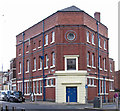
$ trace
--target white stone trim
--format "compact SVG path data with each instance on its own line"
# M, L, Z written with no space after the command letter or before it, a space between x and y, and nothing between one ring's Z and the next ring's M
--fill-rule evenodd
M11 85L14 86L16 86L16 84Z
M55 85L46 85L48 86L44 86L47 88L56 87Z
M55 65L51 66L49 67L51 68L55 68Z
M81 70L79 71L56 71L54 75L59 76L64 76L62 75L66 76L64 75L71 76L76 76L76 75L80 76L84 76L88 75L87 71Z
M17 83L22 83L22 81L17 81Z
M91 66L89 65L86 66L89 68L91 68Z
M111 89L108 91L114 92L116 90Z
M28 51L26 51L26 54L30 52Z
M86 76L88 75L87 71L71 71L73 72L69 71L56 71L54 75L56 75L56 89L55 87L56 91L56 102L59 103L66 103L66 88L69 87L77 87L77 102L83 104L85 104L86 90L85 86L87 81L87 77Z
M17 74L20 75L22 73L20 72Z
M48 69L48 66L43 68L46 69L44 70Z
M43 46L39 46L38 49L39 49Z
M57 77L48 77L44 79L48 80L46 79L53 79Z
M51 44L56 43L54 42L56 41L52 41L52 42L49 43Z
M100 93L100 95L108 95L108 93ZM99 94L98 93L98 95L99 95Z
M35 51L37 49L35 48L32 50Z
M37 70L35 69L33 70L31 71L34 72Z
M79 55L64 55L64 57L71 58L75 57L79 57Z
M88 84L88 87L98 87L96 85L92 85Z
M43 78L36 78L38 79L34 79L31 81L36 81L43 80Z
M41 68L39 69L37 70L39 71L43 69Z
M96 77L91 76L87 76L87 78L90 78L93 79L91 78L96 79Z

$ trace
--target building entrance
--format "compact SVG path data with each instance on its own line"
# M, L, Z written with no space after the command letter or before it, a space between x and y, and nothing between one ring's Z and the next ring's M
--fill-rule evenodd
M66 102L77 102L77 87L66 87Z

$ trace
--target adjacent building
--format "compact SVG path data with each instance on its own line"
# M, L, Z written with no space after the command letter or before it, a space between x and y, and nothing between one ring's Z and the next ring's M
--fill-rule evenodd
M9 69L8 71L4 71L2 77L2 90L9 90L10 89L9 78Z
M120 70L115 72L114 85L115 83L114 87L117 92L120 92Z
M2 86L3 84L3 71L0 71L0 90L4 89L3 88Z
M84 11L80 9L75 6L72 6L58 11L49 16L16 36L16 81L16 86L17 90L23 91L26 99L29 99L31 93L33 92L35 96L36 100L43 100L54 101L59 103L66 102L71 102L86 103L86 101L93 101L95 96L102 96L105 102L106 99L110 101L113 97L114 91L114 60L109 58L109 46L108 29L105 25L101 23L100 18L100 13L96 12L93 17Z
M9 78L10 90L16 90L16 58L14 58L10 61L10 65Z

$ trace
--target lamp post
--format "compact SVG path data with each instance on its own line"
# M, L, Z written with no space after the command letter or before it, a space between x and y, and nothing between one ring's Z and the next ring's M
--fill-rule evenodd
M96 22L97 26L97 32L98 44L98 96L100 96L100 62L99 49L99 44L100 46L99 41L100 43L99 36L99 22L98 21Z
M25 33L23 32L22 34L23 38L23 42L22 40L23 46L23 97L24 95L24 37Z

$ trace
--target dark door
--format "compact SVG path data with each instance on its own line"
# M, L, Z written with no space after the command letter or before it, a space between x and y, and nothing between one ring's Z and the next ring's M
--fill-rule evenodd
M66 87L66 102L77 102L77 87Z

